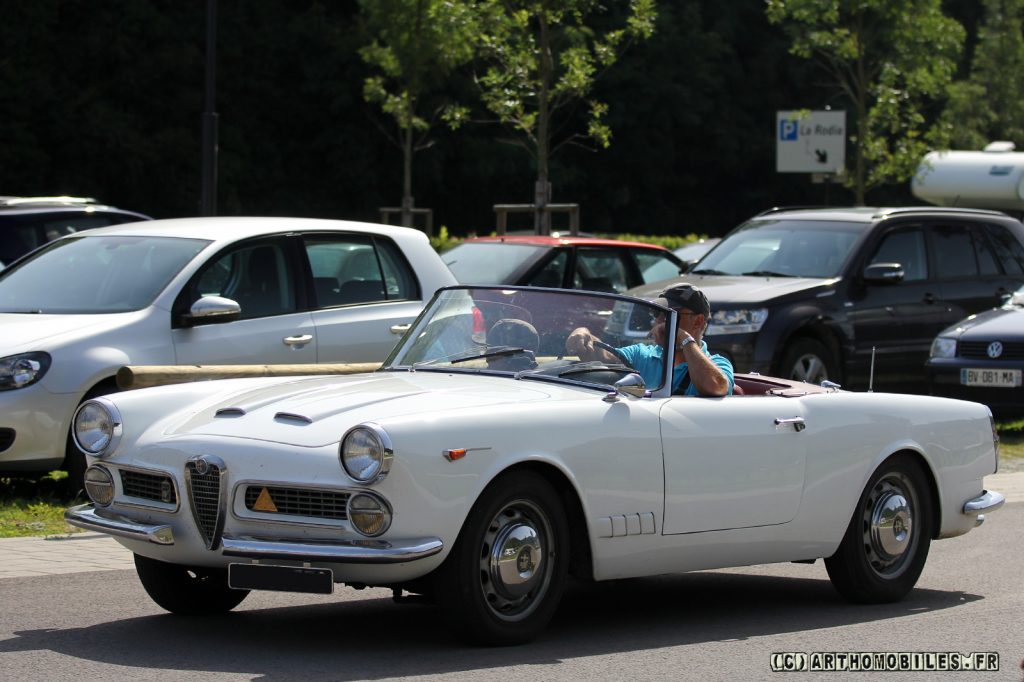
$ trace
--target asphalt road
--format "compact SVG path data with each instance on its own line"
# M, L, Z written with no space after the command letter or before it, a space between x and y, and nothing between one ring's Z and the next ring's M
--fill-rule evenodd
M1008 504L966 536L935 543L917 589L901 604L857 607L841 601L828 582L823 565L773 565L572 587L545 636L531 645L498 649L468 648L447 636L432 606L393 603L387 591L342 589L328 598L263 593L251 595L236 612L217 618L192 620L165 614L147 598L132 571L120 570L0 580L0 680L287 680L356 680L413 677L450 680L807 680L1022 680L1024 583L1024 501ZM999 672L772 673L772 653L783 652L998 652Z

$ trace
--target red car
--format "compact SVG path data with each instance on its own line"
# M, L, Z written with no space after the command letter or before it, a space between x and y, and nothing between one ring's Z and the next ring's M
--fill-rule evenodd
M677 276L686 270L685 264L668 249L651 244L587 237L524 235L470 238L443 254L442 258L462 285L522 285L621 293L632 287Z

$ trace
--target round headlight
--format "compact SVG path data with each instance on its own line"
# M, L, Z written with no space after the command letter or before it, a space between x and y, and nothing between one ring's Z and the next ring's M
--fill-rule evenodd
M74 421L73 435L77 446L86 453L99 457L113 450L121 434L121 418L119 413L112 403L100 398L88 401L81 406L75 414Z
M372 537L380 535L387 531L390 526L392 517L390 509L386 502L374 495L363 493L358 493L351 496L348 503L348 517L353 527L361 534Z
M90 499L96 504L100 506L106 507L112 502L114 494L114 487L112 475L105 467L99 466L92 466L85 471L84 478L84 482L86 491Z
M340 457L342 465L347 474L355 480L364 483L376 482L385 477L390 469L393 452L391 441L381 427L375 424L365 424L349 430L342 439L340 450Z

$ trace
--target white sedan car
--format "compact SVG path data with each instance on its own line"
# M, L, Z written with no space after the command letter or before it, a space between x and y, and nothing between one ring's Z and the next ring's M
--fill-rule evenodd
M0 274L0 472L48 471L65 465L80 480L85 461L68 438L72 415L84 399L116 390L115 373L123 365L262 364L378 362L384 359L436 289L456 281L422 233L408 229L352 222L285 218L202 218L142 222L92 230L55 241Z
M989 410L981 404L930 397L859 393L754 375L736 375L744 394L711 399L669 395L670 364L659 361L675 343L674 333L624 341L620 331L649 332L659 323L674 331L676 313L638 299L609 294L510 287L451 287L440 291L378 372L353 376L238 379L150 388L90 400L75 415L74 438L89 457L85 483L92 503L67 510L66 519L76 526L108 533L133 552L141 584L159 605L175 614L213 614L233 609L252 589L329 593L336 584L388 586L434 597L457 633L492 645L526 641L540 633L556 609L568 575L596 581L721 567L823 559L837 590L852 601L897 601L913 588L923 568L932 540L964 535L1004 502L1002 494L985 490L983 477L998 470L997 443ZM641 342L660 371L643 377L626 364L595 362L544 350L565 343L567 311L591 311L591 329L609 349Z

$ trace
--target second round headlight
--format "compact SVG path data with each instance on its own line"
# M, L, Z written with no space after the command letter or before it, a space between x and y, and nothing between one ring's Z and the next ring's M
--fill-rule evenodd
M340 459L343 467L347 474L357 481L364 483L376 482L385 477L390 469L393 452L391 441L381 427L375 424L365 424L350 429L342 439L340 447Z

